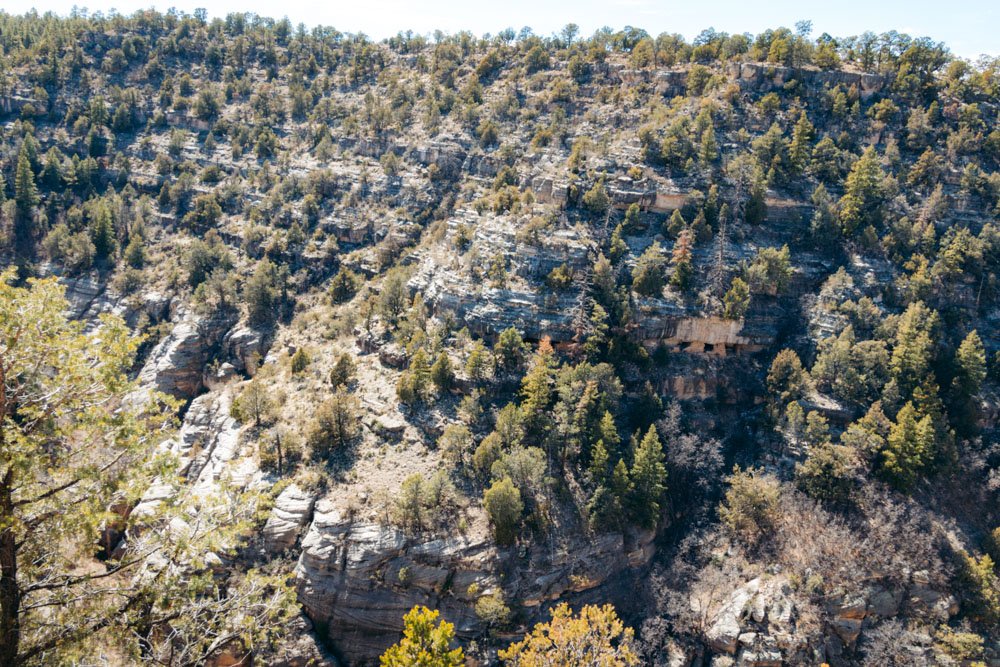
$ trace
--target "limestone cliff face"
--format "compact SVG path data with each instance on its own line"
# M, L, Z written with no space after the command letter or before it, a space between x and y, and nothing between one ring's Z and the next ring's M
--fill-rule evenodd
M212 318L201 318L189 313L184 313L179 318L171 332L156 345L139 375L139 383L144 388L170 394L176 397L193 398L203 389L203 370L209 359L210 353L221 341L224 334L236 321L235 314Z
M313 521L301 544L301 554L295 569L299 600L312 620L353 664L377 664L377 657L400 636L403 616L416 604L438 609L454 625L460 637L471 638L483 630L475 612L475 601L482 595L501 590L506 600L522 606L526 620L533 623L541 618L544 604L574 593L594 589L628 568L645 566L653 556L652 533L631 536L628 540L620 534L602 534L590 538L578 537L554 550L551 545L536 545L520 556L508 549L498 549L490 538L442 537L427 534L411 535L391 526L356 520L329 499L318 501Z

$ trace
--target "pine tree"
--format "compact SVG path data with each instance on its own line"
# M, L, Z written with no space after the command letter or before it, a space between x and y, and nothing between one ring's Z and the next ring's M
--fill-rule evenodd
M845 182L845 193L839 202L841 224L846 238L853 238L856 232L868 225L877 226L881 223L881 210L884 196L882 184L885 176L880 167L874 147L869 146L861 157L854 165Z
M953 381L953 389L963 399L967 400L979 393L982 383L986 376L986 356L983 344L976 330L972 330L966 337L960 345L955 356L955 377Z
M609 454L603 440L598 440L591 449L591 455L589 467L592 482L596 485L602 485L607 477L608 472Z
M724 319L739 320L743 318L750 305L750 294L748 285L740 277L735 277L732 282L731 288L727 291L723 298L723 315Z
M348 385L352 380L355 374L355 365L349 353L345 352L339 357L330 374L330 383L335 388Z
M612 263L616 263L628 252L628 247L621 236L623 236L622 225L620 224L614 228L611 238L609 248L609 257Z
M514 327L510 327L501 333L494 347L494 356L500 369L509 372L519 368L524 360L524 356L529 347L525 344L519 332Z
M481 341L477 340L473 344L466 361L465 371L469 378L476 382L483 380L489 371L489 362L488 353L485 347Z
M617 451L620 441L614 419L610 412L605 411L597 429L596 440L591 450L590 459L590 466L591 477L596 486L603 484L607 478L611 452Z
M625 503L631 494L632 489L632 485L624 459L619 458L612 472L611 481L611 489L614 494L621 504Z
M454 380L454 371L450 359L446 353L442 352L431 368L430 375L431 380L438 389L443 392L450 390Z
M524 506L521 498L521 494L509 477L495 482L484 493L484 506L494 526L495 536L497 543L503 545L512 543L516 537L516 533Z
M665 283L665 263L659 242L655 242L642 253L633 271L633 289L638 293L644 296L653 297L661 296Z
M814 129L804 111L800 115L799 120L796 125L793 132L793 138L789 150L789 165L791 170L796 173L801 172L804 168L811 153L810 144L813 134Z
M125 249L123 257L126 263L132 268L141 269L145 266L148 256L145 239L140 234L134 233L130 237L129 242Z
M423 348L418 349L410 363L409 370L413 383L413 389L418 400L422 400L425 397L430 379L430 367L426 353Z
M756 169L750 195L750 196L744 207L744 218L747 223L754 225L759 225L765 220L767 208L766 203L766 182L763 174L759 167Z
M923 382L931 372L932 355L938 320L938 313L918 301L911 304L899 319L896 328L896 337L890 362L890 371L893 378L897 381L900 391L907 395Z
M55 190L61 187L63 182L62 165L61 167L62 157L57 148L53 147L46 154L45 163L41 175L42 182L51 189Z
M888 482L901 491L907 492L913 488L920 474L933 457L934 441L934 428L930 415L920 417L912 402L908 402L898 413L896 423L891 430L882 453L881 472Z
M22 152L18 159L15 180L15 200L20 218L29 218L32 208L38 204L38 194L29 160Z
M113 262L115 252L117 251L117 242L116 240L110 212L107 206L102 203L98 208L96 217L93 223L91 231L91 239L94 245L95 251L98 258L108 260Z
M677 238L687 225L679 209L675 209L671 215L665 231L667 236L671 238Z
M702 167L709 167L715 161L718 156L718 148L713 127L709 126L703 132L701 136L701 140L699 152L699 159Z
M650 426L637 449L630 476L633 484L633 514L638 524L650 529L654 528L658 522L660 513L660 504L665 488L666 470L663 460L662 446L654 426Z

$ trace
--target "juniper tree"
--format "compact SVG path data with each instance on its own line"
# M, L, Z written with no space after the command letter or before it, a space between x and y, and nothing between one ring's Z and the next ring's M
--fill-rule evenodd
M6 666L66 663L111 652L118 656L142 652L165 665L204 664L227 648L250 650L270 643L293 616L293 597L281 579L250 572L213 575L200 566L212 552L231 558L264 505L259 493L221 488L218 497L191 494L174 460L155 446L167 435L174 403L166 397L145 395L126 375L139 343L119 317L104 316L94 333L83 334L83 323L66 319L69 307L55 278L33 282L26 288L12 288L13 273L7 270L0 278L0 662ZM154 481L170 501L148 499L136 507ZM112 551L114 534L125 535L112 558L101 562L96 556Z

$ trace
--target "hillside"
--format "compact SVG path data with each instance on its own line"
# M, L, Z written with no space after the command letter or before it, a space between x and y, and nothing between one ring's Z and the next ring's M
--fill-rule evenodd
M120 315L142 341L128 373L138 387L177 398L175 431L149 447L171 456L189 487L209 493L224 487L276 497L235 547L194 571L223 579L247 571L289 575L301 612L280 641L215 645L200 664L230 665L247 653L264 665L371 664L401 636L404 615L417 604L441 611L470 660L500 665L497 652L548 618L554 605L614 604L644 665L1000 665L1000 104L1000 61L965 62L938 43L894 33L843 38L777 29L753 37L705 31L693 42L631 28L579 37L571 23L560 35L401 35L377 44L359 35L245 15L216 19L150 11L104 17L0 14L0 260L17 278L56 276L85 332L100 331L102 314ZM171 495L155 484L114 512L155 512ZM111 546L87 561L96 571L115 566Z

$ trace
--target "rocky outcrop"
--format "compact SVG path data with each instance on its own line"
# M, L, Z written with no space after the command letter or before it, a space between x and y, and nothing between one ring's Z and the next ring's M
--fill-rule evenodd
M845 650L852 650L866 628L898 613L907 595L915 613L943 623L958 610L957 601L949 593L930 588L920 573L914 573L909 591L873 585L849 591L839 588L828 593L822 600L819 611L825 625L815 625L816 608L807 602L808 609L799 619L798 598L787 577L780 575L755 578L740 586L708 610L708 627L705 636L708 647L731 664L757 666L791 664L842 664L840 657ZM690 606L697 613L704 613L701 600L693 598Z
M573 593L594 590L622 571L647 564L652 556L652 532L626 538L619 534L601 534L590 538L576 537L555 551L547 547L531 547L520 559L508 550L498 550L491 539L407 534L395 527L355 520L328 498L317 503L313 521L301 544L302 552L295 569L299 600L317 626L327 628L327 635L353 664L370 664L399 636L403 615L417 604L441 610L443 617L454 624L459 637L472 638L482 631L474 609L478 596L502 589L505 599L521 606L528 621L539 621L547 604Z
M232 398L228 390L215 393L207 393L193 400L185 415L183 423L176 437L162 445L179 460L181 473L197 488L211 488L224 474L236 484L242 487L261 480L261 474L253 459L241 453L239 434L240 425L230 414Z
M265 548L272 553L279 553L293 546L299 531L309 521L315 500L314 495L303 490L295 484L291 484L282 491L275 500L274 506L263 530Z
M235 323L235 314L213 318L198 318L191 315L182 316L170 333L156 345L139 375L139 383L141 387L169 394L179 398L190 398L196 396L203 387L203 368L208 361L212 350L218 346L225 331Z
M264 667L337 667L341 664L326 649L316 636L311 621L305 615L299 615L286 628L286 637L283 643L272 653L261 654L255 655L254 664L258 664Z
M757 63L737 63L730 66L729 79L736 82L744 90L752 90L756 92L765 92L779 88L792 79L798 79L811 89L820 90L825 86L841 85L847 88L856 87L862 97L867 97L881 90L886 84L888 80L885 76L872 74L843 71L827 71L777 66Z
M259 330L244 324L239 324L228 331L222 341L223 351L237 370L253 374L267 352L268 339L265 333Z

